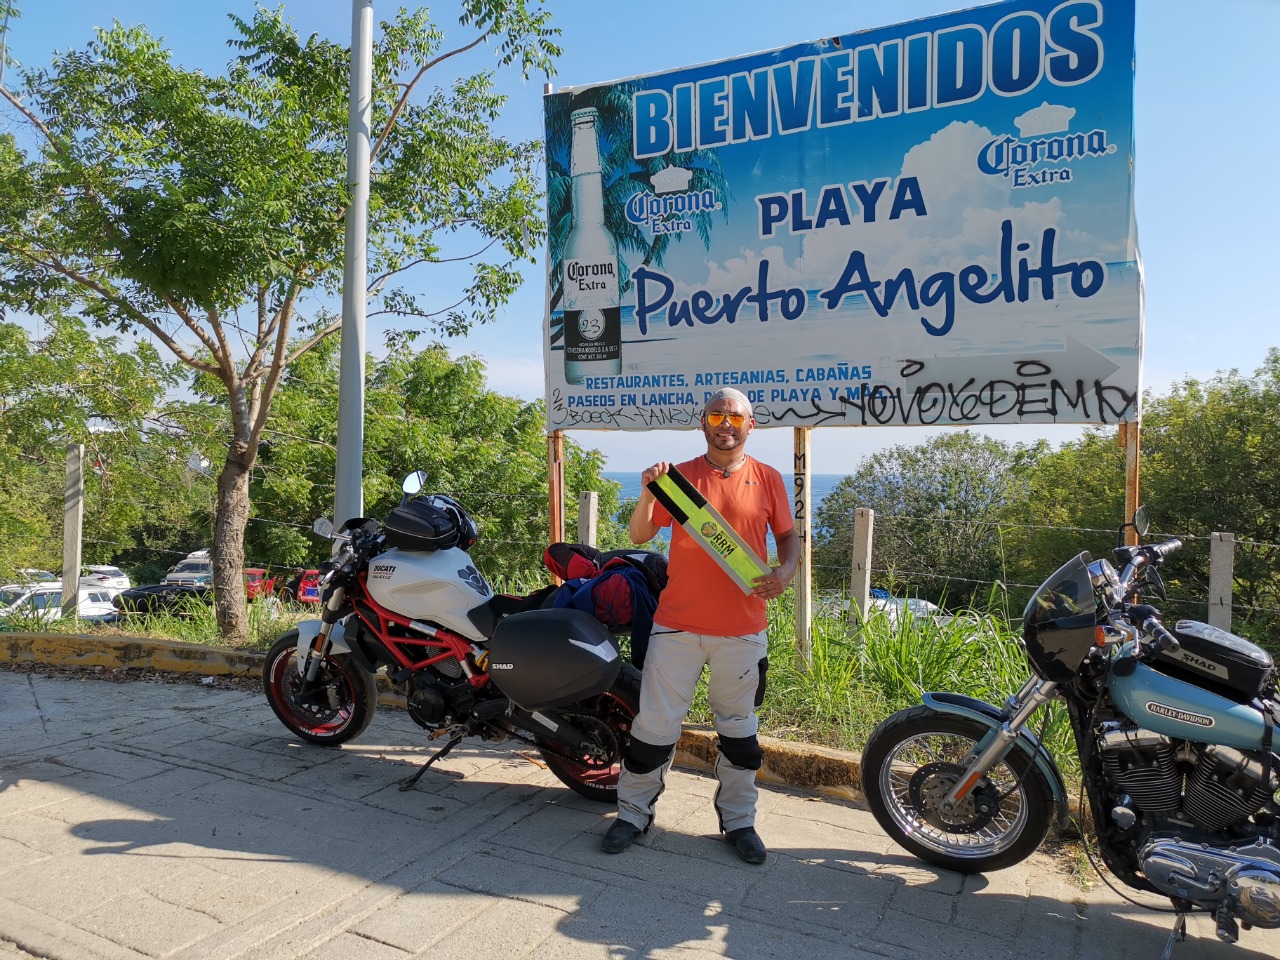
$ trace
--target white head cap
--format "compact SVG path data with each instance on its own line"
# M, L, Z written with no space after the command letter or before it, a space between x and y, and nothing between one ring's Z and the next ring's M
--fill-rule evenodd
M744 393L734 388L721 388L712 394L704 405L702 416L706 414L707 410L715 403L722 400L732 400L741 404L749 416L753 416L752 404Z

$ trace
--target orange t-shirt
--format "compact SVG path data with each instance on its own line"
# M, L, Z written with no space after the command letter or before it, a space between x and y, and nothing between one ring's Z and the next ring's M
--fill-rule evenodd
M672 526L668 584L660 595L654 620L670 628L717 636L741 636L762 632L767 625L765 600L743 593L740 587L682 527L673 524L671 514L659 503L654 505L653 521L661 527ZM767 561L766 536L770 528L776 538L790 532L795 525L782 476L776 469L750 458L727 478L701 457L676 465L680 472L698 489L754 551Z

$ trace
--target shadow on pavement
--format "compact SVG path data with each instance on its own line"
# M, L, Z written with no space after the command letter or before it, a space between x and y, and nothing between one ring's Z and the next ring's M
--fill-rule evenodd
M1094 891L1084 894L1045 856L990 876L968 877L927 867L893 847L865 810L784 790L763 789L759 827L772 853L763 866L743 865L716 834L712 780L676 770L651 833L621 856L606 856L598 845L612 811L563 789L529 747L465 742L409 792L398 788L430 750L424 734L402 713L381 711L362 740L335 751L292 740L256 691L56 679L0 672L0 937L35 955L51 957L448 957L498 956L627 958L713 955L749 960L758 958L999 957L1156 959L1173 922ZM1276 955L1277 931L1246 931L1235 948L1215 941L1210 920L1198 917L1174 958L1258 960Z

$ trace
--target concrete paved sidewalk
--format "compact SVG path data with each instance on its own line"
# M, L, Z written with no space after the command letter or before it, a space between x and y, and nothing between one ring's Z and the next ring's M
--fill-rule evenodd
M650 835L622 856L605 856L597 847L611 811L564 790L525 747L465 742L408 793L397 785L424 757L424 735L402 711L382 710L361 740L337 751L306 746L288 735L255 690L49 677L0 671L0 958L292 958L353 960L413 957L667 958L1001 958L1156 960L1166 938L1170 918L1130 907L1101 885L1084 894L1044 855L987 877L967 877L926 867L891 844L864 808L766 785L758 825L772 852L764 866L745 866L716 835L712 779L675 770ZM1200 915L1189 923L1191 939L1174 952L1181 960L1259 960L1280 955L1280 931L1248 931L1234 948L1216 942L1210 921Z

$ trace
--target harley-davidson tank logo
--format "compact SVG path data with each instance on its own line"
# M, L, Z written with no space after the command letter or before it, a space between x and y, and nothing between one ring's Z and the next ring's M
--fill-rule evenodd
M1216 722L1213 717L1192 713L1174 708L1154 701L1150 701L1145 704L1146 710L1152 714L1186 723L1204 727L1214 727Z
M486 597L490 595L490 590L487 583L475 567L469 565L456 572L456 576L479 594Z

